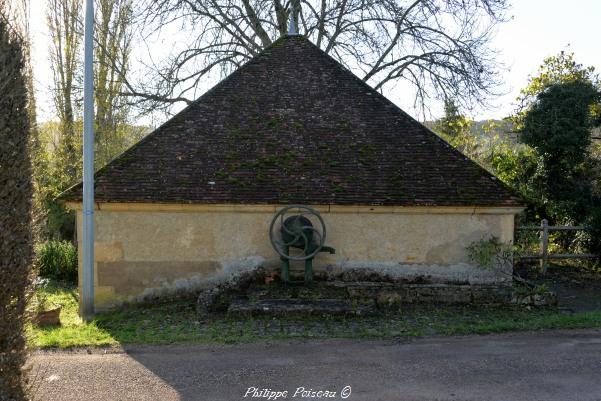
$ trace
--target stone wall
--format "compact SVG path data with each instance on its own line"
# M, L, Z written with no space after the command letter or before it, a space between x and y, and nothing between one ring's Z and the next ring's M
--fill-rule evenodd
M110 308L125 302L133 302L157 295L174 294L206 288L226 279L241 269L249 269L261 265L273 268L279 266L279 259L270 244L268 236L269 224L279 206L238 206L123 204L100 204L95 212L95 302L98 310ZM520 209L510 208L350 207L317 207L328 228L327 244L337 249L335 255L319 254L315 260L315 271L364 267L372 269L384 269L413 277L423 275L442 283L446 280L469 283L474 277L486 284L501 282L505 279L470 265L465 248L472 242L495 236L506 242L513 240L514 215ZM81 212L79 204L72 204L73 208L78 209L78 237L81 241Z

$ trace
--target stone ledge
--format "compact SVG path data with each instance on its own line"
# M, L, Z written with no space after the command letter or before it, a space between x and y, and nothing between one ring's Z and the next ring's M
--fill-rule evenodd
M348 292L350 297L359 298L375 299L380 306L407 303L429 303L462 304L474 303L485 304L499 304L510 303L512 296L511 286L498 285L494 286L474 285L438 284L414 284L379 282L353 282L333 281L326 284L339 288L345 288Z
M460 263L448 265L430 264L412 264L392 262L388 263L358 262L344 262L339 268L333 267L328 275L331 279L352 282L360 281L387 282L410 284L438 284L469 285L512 285L512 266L499 267L492 269L484 269L468 263Z
M299 314L324 315L370 315L376 312L373 302L355 305L341 300L333 299L308 300L298 299L265 299L256 301L240 300L236 300L232 301L228 309L228 313L253 315L258 314L280 315Z

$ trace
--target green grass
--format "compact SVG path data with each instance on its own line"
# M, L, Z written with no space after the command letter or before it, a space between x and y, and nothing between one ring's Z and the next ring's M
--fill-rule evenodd
M532 309L504 307L464 306L413 306L372 317L292 317L281 318L217 316L208 322L199 322L195 312L194 300L123 308L114 312L98 314L94 322L84 323L77 315L77 290L51 284L46 290L49 302L62 305L61 317L62 327L39 328L28 324L27 333L29 345L36 348L54 347L97 346L121 344L159 344L182 343L216 344L299 338L385 338L436 335L478 334L512 331L601 327L601 311L582 313L568 313L552 309Z
M61 322L61 327L49 327L39 328L31 324L26 324L26 333L29 345L35 347L57 347L64 348L76 346L90 345L97 346L115 344L119 343L109 332L98 327L96 322L84 323L78 315L78 298L77 289L72 287L65 287L52 283L42 290L38 290L46 293L47 298L47 303L52 306L62 306L60 318Z

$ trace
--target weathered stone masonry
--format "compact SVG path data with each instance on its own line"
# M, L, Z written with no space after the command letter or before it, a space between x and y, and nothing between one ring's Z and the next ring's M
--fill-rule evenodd
M96 305L100 310L126 302L134 302L158 295L178 294L209 287L243 270L263 266L276 269L280 263L268 240L267 233L269 224L277 206L214 206L148 205L144 208L137 205L102 204L95 213L96 233L95 253ZM448 208L318 207L328 227L328 242L337 249L336 255L320 254L315 261L316 271L325 270L334 275L362 268L399 278L407 282L428 280L431 284L448 284L496 286L510 282L509 276L496 274L470 265L465 248L472 242L494 235L507 242L513 239L513 208Z

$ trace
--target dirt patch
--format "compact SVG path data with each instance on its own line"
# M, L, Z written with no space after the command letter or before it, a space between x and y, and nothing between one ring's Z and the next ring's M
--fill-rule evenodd
M538 267L533 265L523 265L516 267L516 272L522 277L538 285L546 285L549 289L557 294L558 300L558 307L564 309L576 312L596 311L601 310L601 267L584 264L580 265L576 264L552 264L548 267L547 274L543 276Z

